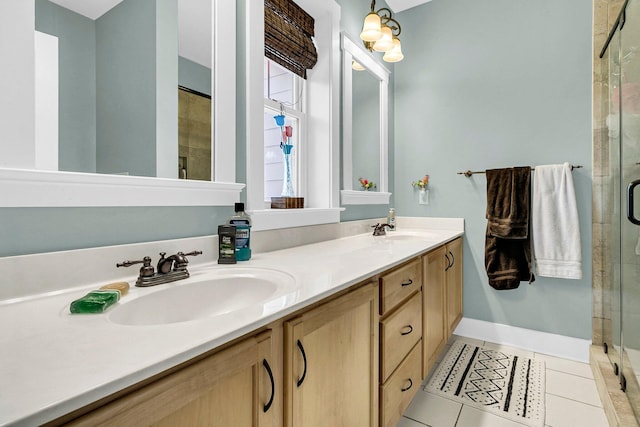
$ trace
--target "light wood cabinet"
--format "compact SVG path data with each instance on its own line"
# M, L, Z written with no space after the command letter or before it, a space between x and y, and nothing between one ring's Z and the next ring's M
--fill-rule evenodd
M273 398L278 389L273 377L273 370L280 362L279 353L272 348L271 330L252 337L170 374L71 422L73 426L194 426L243 426L276 427L281 425Z
M376 283L369 283L336 299L305 312L295 318L285 322L285 381L285 425L291 427L328 426L370 427L378 425L378 287Z
M381 286L380 353L380 426L395 426L417 392L422 379L422 346L423 324L422 316L423 304L421 288L422 284L422 266L419 257L383 275L380 279Z
M56 426L70 420L70 425L141 426L195 426L274 427L345 426L352 427L395 426L435 362L462 316L462 239L457 239L386 272L340 296L331 298L271 324L267 331L247 337L208 356L204 356L109 398L55 421Z
M448 243L445 247L448 263L446 269L446 290L447 312L447 335L450 336L453 332L462 318L463 306L463 279L463 260L462 237Z
M423 354L423 374L426 376L435 363L437 359L462 317L463 311L463 301L462 238L458 238L430 252L423 257L424 282L423 287L424 308L423 317L424 321Z
M446 256L446 247L443 246L430 252L423 257L424 282L423 289L423 328L424 332L423 341L423 376L426 376L437 360L438 356L443 349L448 339L447 333L446 314L446 287L445 269L448 264Z

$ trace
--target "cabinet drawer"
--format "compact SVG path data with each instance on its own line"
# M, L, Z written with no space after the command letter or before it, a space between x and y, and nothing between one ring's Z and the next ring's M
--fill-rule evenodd
M388 274L384 275L381 279L381 314L384 314L406 298L412 293L419 289L422 285L422 274L420 260L416 260Z
M381 370L380 377L383 383L396 368L400 362L422 337L422 309L421 292L418 292L395 312L390 316L381 322L380 338L381 342Z
M391 376L385 384L380 387L381 406L381 412L380 417L382 426L396 426L396 424L421 386L421 343L418 343L411 351L407 357L401 364L397 371Z

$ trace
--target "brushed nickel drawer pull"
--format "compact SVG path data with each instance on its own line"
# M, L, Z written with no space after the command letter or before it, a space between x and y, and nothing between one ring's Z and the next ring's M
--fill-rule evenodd
M413 282L412 278L411 280L410 278L408 282L402 282L401 286L403 287L411 285Z
M409 383L409 386L405 388L403 388L402 387L401 392L405 392L412 388L413 383L411 378L408 379Z
M403 328L403 329L408 328L408 331L402 332L401 331L401 335L408 335L412 333L413 332L413 328L412 325L408 325Z

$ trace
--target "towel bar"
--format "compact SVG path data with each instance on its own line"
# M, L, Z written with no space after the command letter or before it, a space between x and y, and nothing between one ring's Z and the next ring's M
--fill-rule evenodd
M466 170L468 171L461 172L457 172L457 174L463 175L468 178L472 176L474 174L484 174L487 172L485 171L476 171ZM578 165L572 165L571 168L572 170L577 168L581 168L584 166ZM531 170L534 171L536 167L532 167Z

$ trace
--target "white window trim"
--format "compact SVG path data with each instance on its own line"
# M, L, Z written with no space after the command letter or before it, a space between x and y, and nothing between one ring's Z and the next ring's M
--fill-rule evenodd
M246 10L246 99L247 147L246 151L247 209L252 216L252 229L261 230L340 222L339 193L339 146L340 22L340 6L333 0L296 0L297 4L316 19L316 40L319 52L319 58L307 81L307 100L315 100L307 103L307 139L305 143L307 151L302 158L313 159L305 165L306 173L305 209L264 209L264 131L263 127L264 107L264 2L254 0L245 0Z

